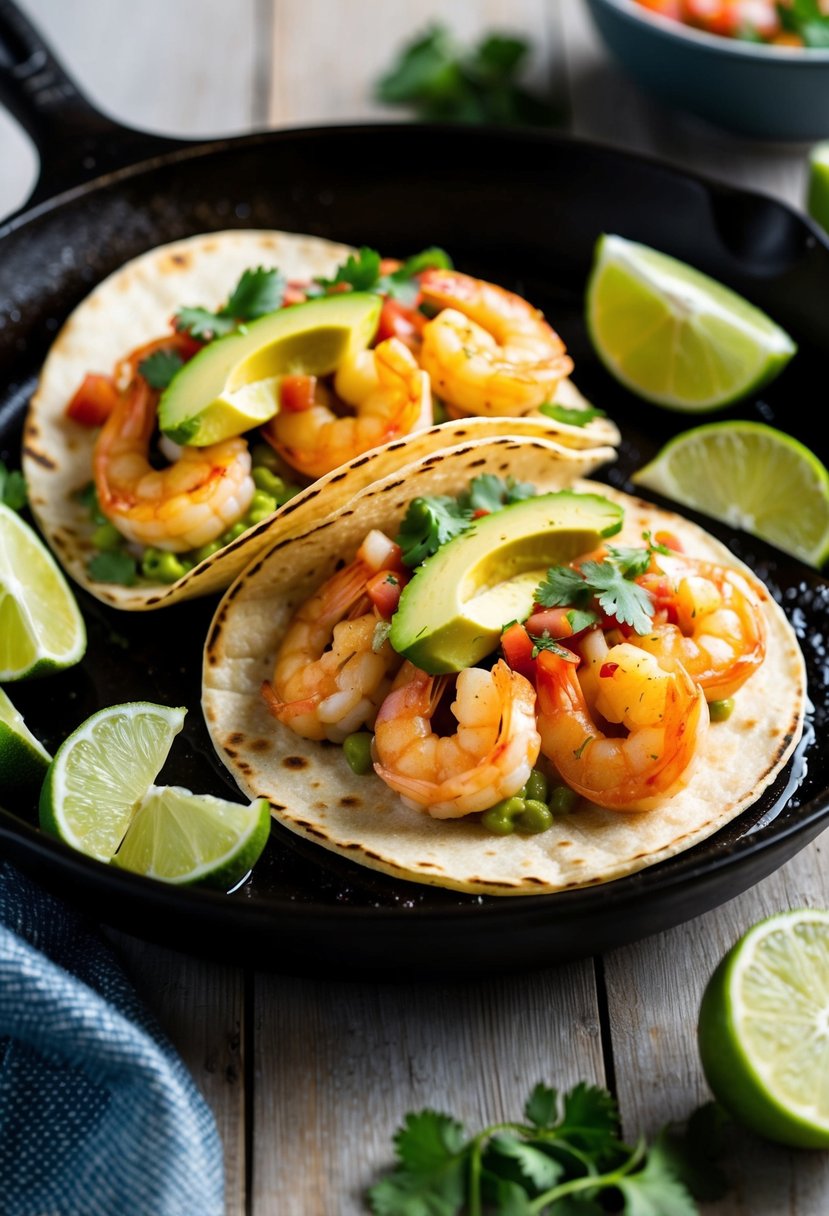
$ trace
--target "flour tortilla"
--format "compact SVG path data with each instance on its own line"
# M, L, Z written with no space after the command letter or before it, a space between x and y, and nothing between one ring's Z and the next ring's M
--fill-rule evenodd
M686 788L651 812L619 813L584 804L574 813L559 816L550 831L534 836L494 837L473 819L437 820L407 806L374 775L358 776L350 770L340 747L301 739L267 713L259 693L262 682L271 677L274 656L292 613L344 560L350 560L369 528L379 527L394 535L412 496L461 492L476 473L489 472L533 482L540 493L562 488L567 466L551 456L543 439L481 441L411 464L361 492L348 506L300 537L280 539L233 584L218 606L205 646L202 709L216 751L247 797L267 796L277 821L299 835L368 867L421 883L492 895L530 895L586 886L627 875L687 849L717 831L754 802L782 768L802 734L806 694L804 661L792 628L764 585L719 542L688 520L591 480L577 479L572 488L606 496L625 506L625 526L613 543L641 545L643 530L666 530L677 536L687 553L740 569L756 590L769 631L766 660L736 696L731 718L712 725Z
M44 536L71 577L101 601L123 610L148 610L225 589L264 544L267 529L259 525L172 584L126 586L92 581L86 567L95 550L91 541L95 526L74 495L92 480L92 452L99 429L84 427L65 418L65 409L87 372L108 373L129 351L168 332L170 319L182 305L222 306L244 270L258 266L280 268L289 280L308 280L316 276L331 276L352 250L349 246L310 236L274 231L227 231L193 237L153 249L131 261L100 283L69 317L50 350L28 412L24 436L23 463L32 511ZM283 522L298 532L348 500L355 493L405 460L477 435L545 434L566 447L596 449L619 443L619 431L608 418L595 418L582 427L563 425L538 414L522 419L473 418L445 423L404 440L390 443L319 479L266 522ZM569 380L561 386L561 402L579 409L587 404ZM302 480L297 473L286 472L291 481Z

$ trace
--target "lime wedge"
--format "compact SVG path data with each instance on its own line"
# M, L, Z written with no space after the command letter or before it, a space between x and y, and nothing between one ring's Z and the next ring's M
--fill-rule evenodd
M741 1122L763 1136L799 1148L829 1148L829 1087L826 1082L829 1065L829 909L800 909L773 915L754 926L730 949L710 979L701 1002L698 1026L698 1041L705 1077L718 1100Z
M623 384L648 401L682 412L704 412L720 408L767 383L787 365L797 346L782 328L736 293L688 265L651 248L615 235L603 235L597 243L586 298L587 322L593 345L609 371Z
M270 826L270 806L264 797L244 806L207 795L198 795L177 787L151 787L142 801L113 860L116 866L147 876L179 884L201 883L228 890L245 876L260 856L268 838Z
M807 186L807 200L806 205L808 214L829 233L829 141L822 141L813 147L810 153Z
M20 794L36 794L40 788L51 757L41 743L27 728L21 714L16 709L4 691L0 689L0 799L5 793Z
M186 710L141 702L108 707L91 716L61 744L46 774L40 797L40 827L88 855L107 862L113 857L137 808L163 765L176 734L181 730Z
M86 648L85 626L73 594L61 570L37 534L16 512L0 503L0 681L5 682L46 674L71 666L80 660Z
M818 569L829 557L829 471L805 445L771 426L748 421L725 421L692 428L671 440L657 453L653 460L632 475L633 482L675 501L731 524L765 540Z

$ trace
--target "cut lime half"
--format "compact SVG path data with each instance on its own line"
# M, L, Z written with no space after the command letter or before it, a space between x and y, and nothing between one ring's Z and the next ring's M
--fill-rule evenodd
M825 1083L829 1067L829 910L803 909L780 913L763 920L742 937L725 956L708 983L699 1011L698 1040L704 1073L717 1099L739 1120L759 1134L785 1144L806 1148L829 1148L829 1086Z
M720 408L754 391L780 373L796 351L796 344L778 324L735 292L692 267L657 250L616 235L603 235L597 243L587 289L586 318L593 345L607 369L622 383L645 400L683 412L704 412Z
M182 728L186 710L143 702L135 702L105 708L86 720L60 746L46 774L40 798L40 826L87 855L108 862L114 855L136 810L164 764L175 736Z
M725 421L692 428L669 441L649 463L632 475L632 482L759 537L818 569L829 557L829 472L811 450L787 434L765 424L746 421Z
M812 148L809 158L806 207L809 215L829 234L829 140L817 144Z
M38 535L16 512L0 503L0 682L9 682L29 677L45 675L78 663L86 650L86 632L83 619L73 594L60 568Z
M246 806L207 795L198 795L177 787L153 787L144 797L113 860L114 864L127 870L178 884L201 883L228 891L252 869L267 842L270 826L270 808L267 799L258 799Z
M12 703L4 691L0 688L0 801L5 793L17 795L36 795L40 788L51 759L50 755L39 741L26 726L22 716Z

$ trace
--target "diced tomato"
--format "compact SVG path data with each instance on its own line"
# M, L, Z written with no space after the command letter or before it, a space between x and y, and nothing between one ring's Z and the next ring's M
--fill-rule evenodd
M283 306L292 306L306 301L307 297L306 290L308 285L295 281L291 281L286 286L283 297Z
M381 275L391 275L401 268L403 263L399 259L391 258L381 258L379 271Z
M554 639L571 637L573 633L572 627L566 615L571 609L563 607L536 609L526 623L527 630L533 637L542 637L545 633Z
M683 547L681 541L672 533L668 531L659 531L654 534L654 541L658 544L677 552L683 552Z
M280 400L280 408L287 412L303 412L312 408L315 402L316 377L307 375L289 375L282 378L279 388Z
M390 619L398 607L401 592L408 579L406 575L388 570L382 570L370 577L366 585L368 596L383 618Z
M392 337L396 337L409 345L416 343L419 339L426 319L420 312L415 309L404 306L392 298L386 298L383 303L375 341L379 342Z
M472 519L475 520L479 519L488 515L490 512L482 508L478 508L473 512Z
M601 665L599 672L600 678L611 678L619 668L619 663L613 662L606 662Z
M373 572L392 570L408 576L408 572L402 562L402 552L400 546L389 538L385 533L377 529L370 529L357 551L356 557L364 563Z
M532 656L534 644L523 624L516 622L508 627L501 635L501 646L505 660L512 669L522 675L533 683L535 682L535 662Z
M109 417L118 401L119 394L112 376L91 373L86 375L81 385L72 398L66 410L66 417L84 426L93 427L101 426Z

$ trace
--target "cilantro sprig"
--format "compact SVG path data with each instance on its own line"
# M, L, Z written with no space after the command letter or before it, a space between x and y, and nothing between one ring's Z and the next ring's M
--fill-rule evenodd
M594 599L605 614L629 625L640 635L651 631L653 618L653 603L648 592L633 580L647 571L653 552L667 553L665 546L653 544L649 533L644 533L645 547L608 546L606 556L600 561L585 561L577 569L567 566L551 567L535 592L535 602L544 607L570 606L587 610Z
M0 459L0 503L16 511L20 510L26 505L28 497L25 479L21 471L8 469L4 462Z
M229 334L242 325L259 317L278 310L283 305L286 283L285 275L277 269L269 269L261 267L245 270L227 302L216 313L201 307L182 307L174 318L177 331L189 333L194 338L207 341Z
M610 1200L614 1211L633 1216L659 1212L660 1216L697 1216L695 1197L710 1199L725 1193L726 1181L713 1162L721 1151L725 1121L713 1102L695 1112L684 1129L671 1126L662 1130L649 1146L643 1139L631 1147L620 1140L618 1110L608 1090L581 1082L563 1095L543 1084L536 1085L524 1108L524 1122L494 1123L468 1139L462 1124L451 1116L430 1109L408 1114L394 1137L397 1164L366 1193L371 1211L377 1216L485 1216L601 1216Z
M536 495L535 487L527 483L520 483L511 478L505 480L491 474L484 474L472 479L468 490L457 496L426 496L416 498L410 502L396 539L402 550L402 561L409 567L417 566L444 544L469 528L478 512L491 513L511 504Z
M390 67L375 83L375 95L383 105L408 107L419 120L550 126L563 116L545 93L528 90L523 81L531 47L526 39L503 33L489 33L468 49L457 42L445 25L436 23L403 47Z
M427 248L405 260L398 268L390 273L380 273L383 260L378 250L363 245L357 252L348 256L330 278L319 276L314 279L315 288L309 294L320 294L345 287L357 291L373 292L392 297L408 307L414 306L419 290L416 276L424 270L433 268L453 269L452 260L444 250L435 246Z

